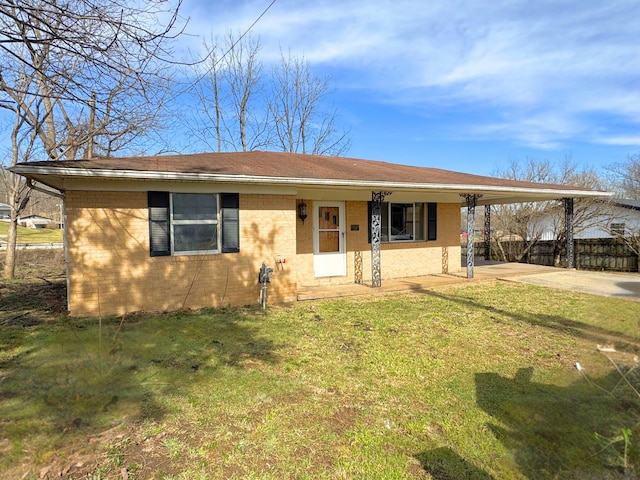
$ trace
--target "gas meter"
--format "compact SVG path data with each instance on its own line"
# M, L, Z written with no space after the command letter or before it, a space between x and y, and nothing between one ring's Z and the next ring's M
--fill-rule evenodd
M264 310L266 307L266 302L268 283L272 282L271 281L271 276L273 272L273 268L266 267L266 262L263 262L259 272L258 281L261 285L260 294L260 304Z

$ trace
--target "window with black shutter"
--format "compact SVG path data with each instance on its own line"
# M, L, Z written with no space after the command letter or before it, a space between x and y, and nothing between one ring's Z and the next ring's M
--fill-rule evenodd
M421 202L411 203L395 203L383 202L381 206L381 230L380 239L382 243L412 242L425 240L425 204ZM371 244L371 228L372 202L368 202L368 240Z
M148 192L150 256L229 253L239 251L239 195L235 193L211 194L189 193Z
M222 230L222 253L239 252L239 195L236 193L225 193L220 194L221 200Z
M169 209L170 205L169 192L158 192L150 191L148 194L149 226L150 240L150 256L165 256L171 254L170 243L170 226L169 222L170 214Z

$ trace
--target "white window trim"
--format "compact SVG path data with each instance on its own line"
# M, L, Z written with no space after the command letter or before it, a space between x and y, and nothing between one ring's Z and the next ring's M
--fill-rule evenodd
M387 204L387 230L386 234L387 238L386 240L381 240L381 243L406 243L425 242L427 235L427 202L383 202ZM411 205L415 216L416 204L423 204L423 219L422 223L424 231L422 233L423 239L416 239L416 221L412 223L412 239L392 239L391 230L391 204L402 205Z

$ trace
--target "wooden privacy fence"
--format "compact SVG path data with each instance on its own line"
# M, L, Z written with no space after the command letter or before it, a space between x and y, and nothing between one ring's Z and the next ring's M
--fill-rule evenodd
M574 263L577 269L629 272L638 272L638 256L623 242L616 239L580 239L574 241L574 250L575 254ZM520 262L541 265L552 266L556 265L556 257L559 253L559 265L566 265L566 254L564 245L553 241L538 241L521 260ZM517 261L518 252L525 250L526 246L525 241L507 241L500 244L509 261ZM474 254L476 258L483 259L485 251L485 242L474 242ZM491 260L504 261L497 246L494 241L491 246Z

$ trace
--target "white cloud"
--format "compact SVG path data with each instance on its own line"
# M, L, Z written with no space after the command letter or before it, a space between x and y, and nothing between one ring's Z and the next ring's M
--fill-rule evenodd
M466 139L487 140L498 138L509 139L514 142L526 147L541 150L552 150L561 149L563 141L571 138L579 133L581 126L575 120L566 118L553 112L539 112L531 113L519 112L511 118L507 115L478 124L468 124L462 131Z
M365 2L355 0L300 2L296 0L278 0L252 30L260 38L265 59L277 58L280 48L291 48L294 54L303 54L316 67L350 72L348 84L336 85L342 89L372 88L379 100L455 109L468 105L487 106L500 113L501 118L487 119L486 132L503 124L502 133L524 143L553 146L574 135L585 137L602 128L597 122L600 114L640 124L640 94L637 90L640 78L640 56L636 36L640 28L640 16L636 0L612 0L608 2L588 2L573 0L488 2L484 0L453 2L446 0L423 2L407 0ZM185 0L185 12L191 15L190 31L197 34L222 33L225 29L245 30L263 11L272 0L224 1L209 5L207 0Z
M631 135L629 136L614 136L603 138L599 138L595 140L597 144L598 143L606 145L624 146L635 147L640 147L640 135Z

